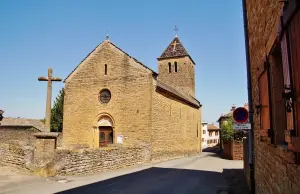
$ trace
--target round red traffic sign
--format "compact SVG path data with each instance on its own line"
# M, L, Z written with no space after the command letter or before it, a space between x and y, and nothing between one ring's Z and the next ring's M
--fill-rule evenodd
M239 123L243 123L247 121L248 119L248 111L247 109L243 107L238 107L240 108L236 108L233 112L233 117L235 122Z

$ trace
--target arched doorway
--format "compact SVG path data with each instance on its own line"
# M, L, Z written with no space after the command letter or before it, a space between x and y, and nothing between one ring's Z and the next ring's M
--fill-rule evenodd
M113 127L113 123L111 118L107 116L102 116L98 122L99 136L99 147L105 147L114 143L114 136Z

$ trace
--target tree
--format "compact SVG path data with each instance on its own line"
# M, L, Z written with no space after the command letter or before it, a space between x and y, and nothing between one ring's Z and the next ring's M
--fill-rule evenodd
M222 140L232 140L234 137L234 132L233 127L234 121L232 117L230 117L230 118L223 122L222 126L221 127L222 136Z
M64 88L62 88L59 93L55 100L53 108L51 110L51 118L50 122L51 126L51 131L58 132L62 132L63 122L63 114L64 96Z
M0 121L3 121L1 120L5 117L3 117L4 111L0 109Z

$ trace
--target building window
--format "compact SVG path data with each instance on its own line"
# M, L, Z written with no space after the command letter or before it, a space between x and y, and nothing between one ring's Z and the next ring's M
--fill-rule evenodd
M218 131L216 131L215 134L215 136L218 136Z
M209 136L211 137L212 136L212 132L209 132Z
M285 105L285 101L282 95L283 94L289 91L287 90L285 91L284 87L283 68L286 75L288 75L287 68L289 68L288 62L286 62L287 57L282 57L281 49L281 45L277 44L271 52L271 55L269 56L270 80L270 99L271 113L270 115L272 124L271 125L274 134L271 140L272 143L281 144L285 144L285 131L287 123L287 118L289 118L289 123L292 123L292 114L287 112L286 114ZM289 85L290 80L289 76L287 76L286 85ZM284 64L282 63L282 59L285 60Z
M299 1L294 0L290 0L286 3L282 13L280 34L282 61L283 72L284 88L284 99L286 119L285 136L285 140L288 145L289 150L291 150L295 152L296 163L300 164L300 121L299 117L300 111L300 105L299 101L300 91L300 78L299 74L300 68L300 41L299 37L300 23L300 18ZM273 106L271 109L272 113L271 116L273 116ZM283 134L281 131L275 131L275 134L280 132Z
M174 65L175 63L175 72L177 72L177 62L175 61Z
M170 62L168 63L169 67L169 73L171 73L171 63Z
M203 130L203 134L206 134L206 130Z
M204 142L204 138L202 138L202 142Z
M105 64L105 75L107 75L107 64Z
M101 103L108 103L110 101L111 97L111 93L108 89L104 89L100 91L100 95L99 98Z

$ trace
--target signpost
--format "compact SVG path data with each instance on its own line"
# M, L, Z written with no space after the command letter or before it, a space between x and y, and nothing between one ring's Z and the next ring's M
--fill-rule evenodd
M233 113L233 116L235 123L233 127L233 129L238 130L246 130L251 129L251 125L248 121L248 111L247 109L243 107L238 107L240 108L236 108Z

